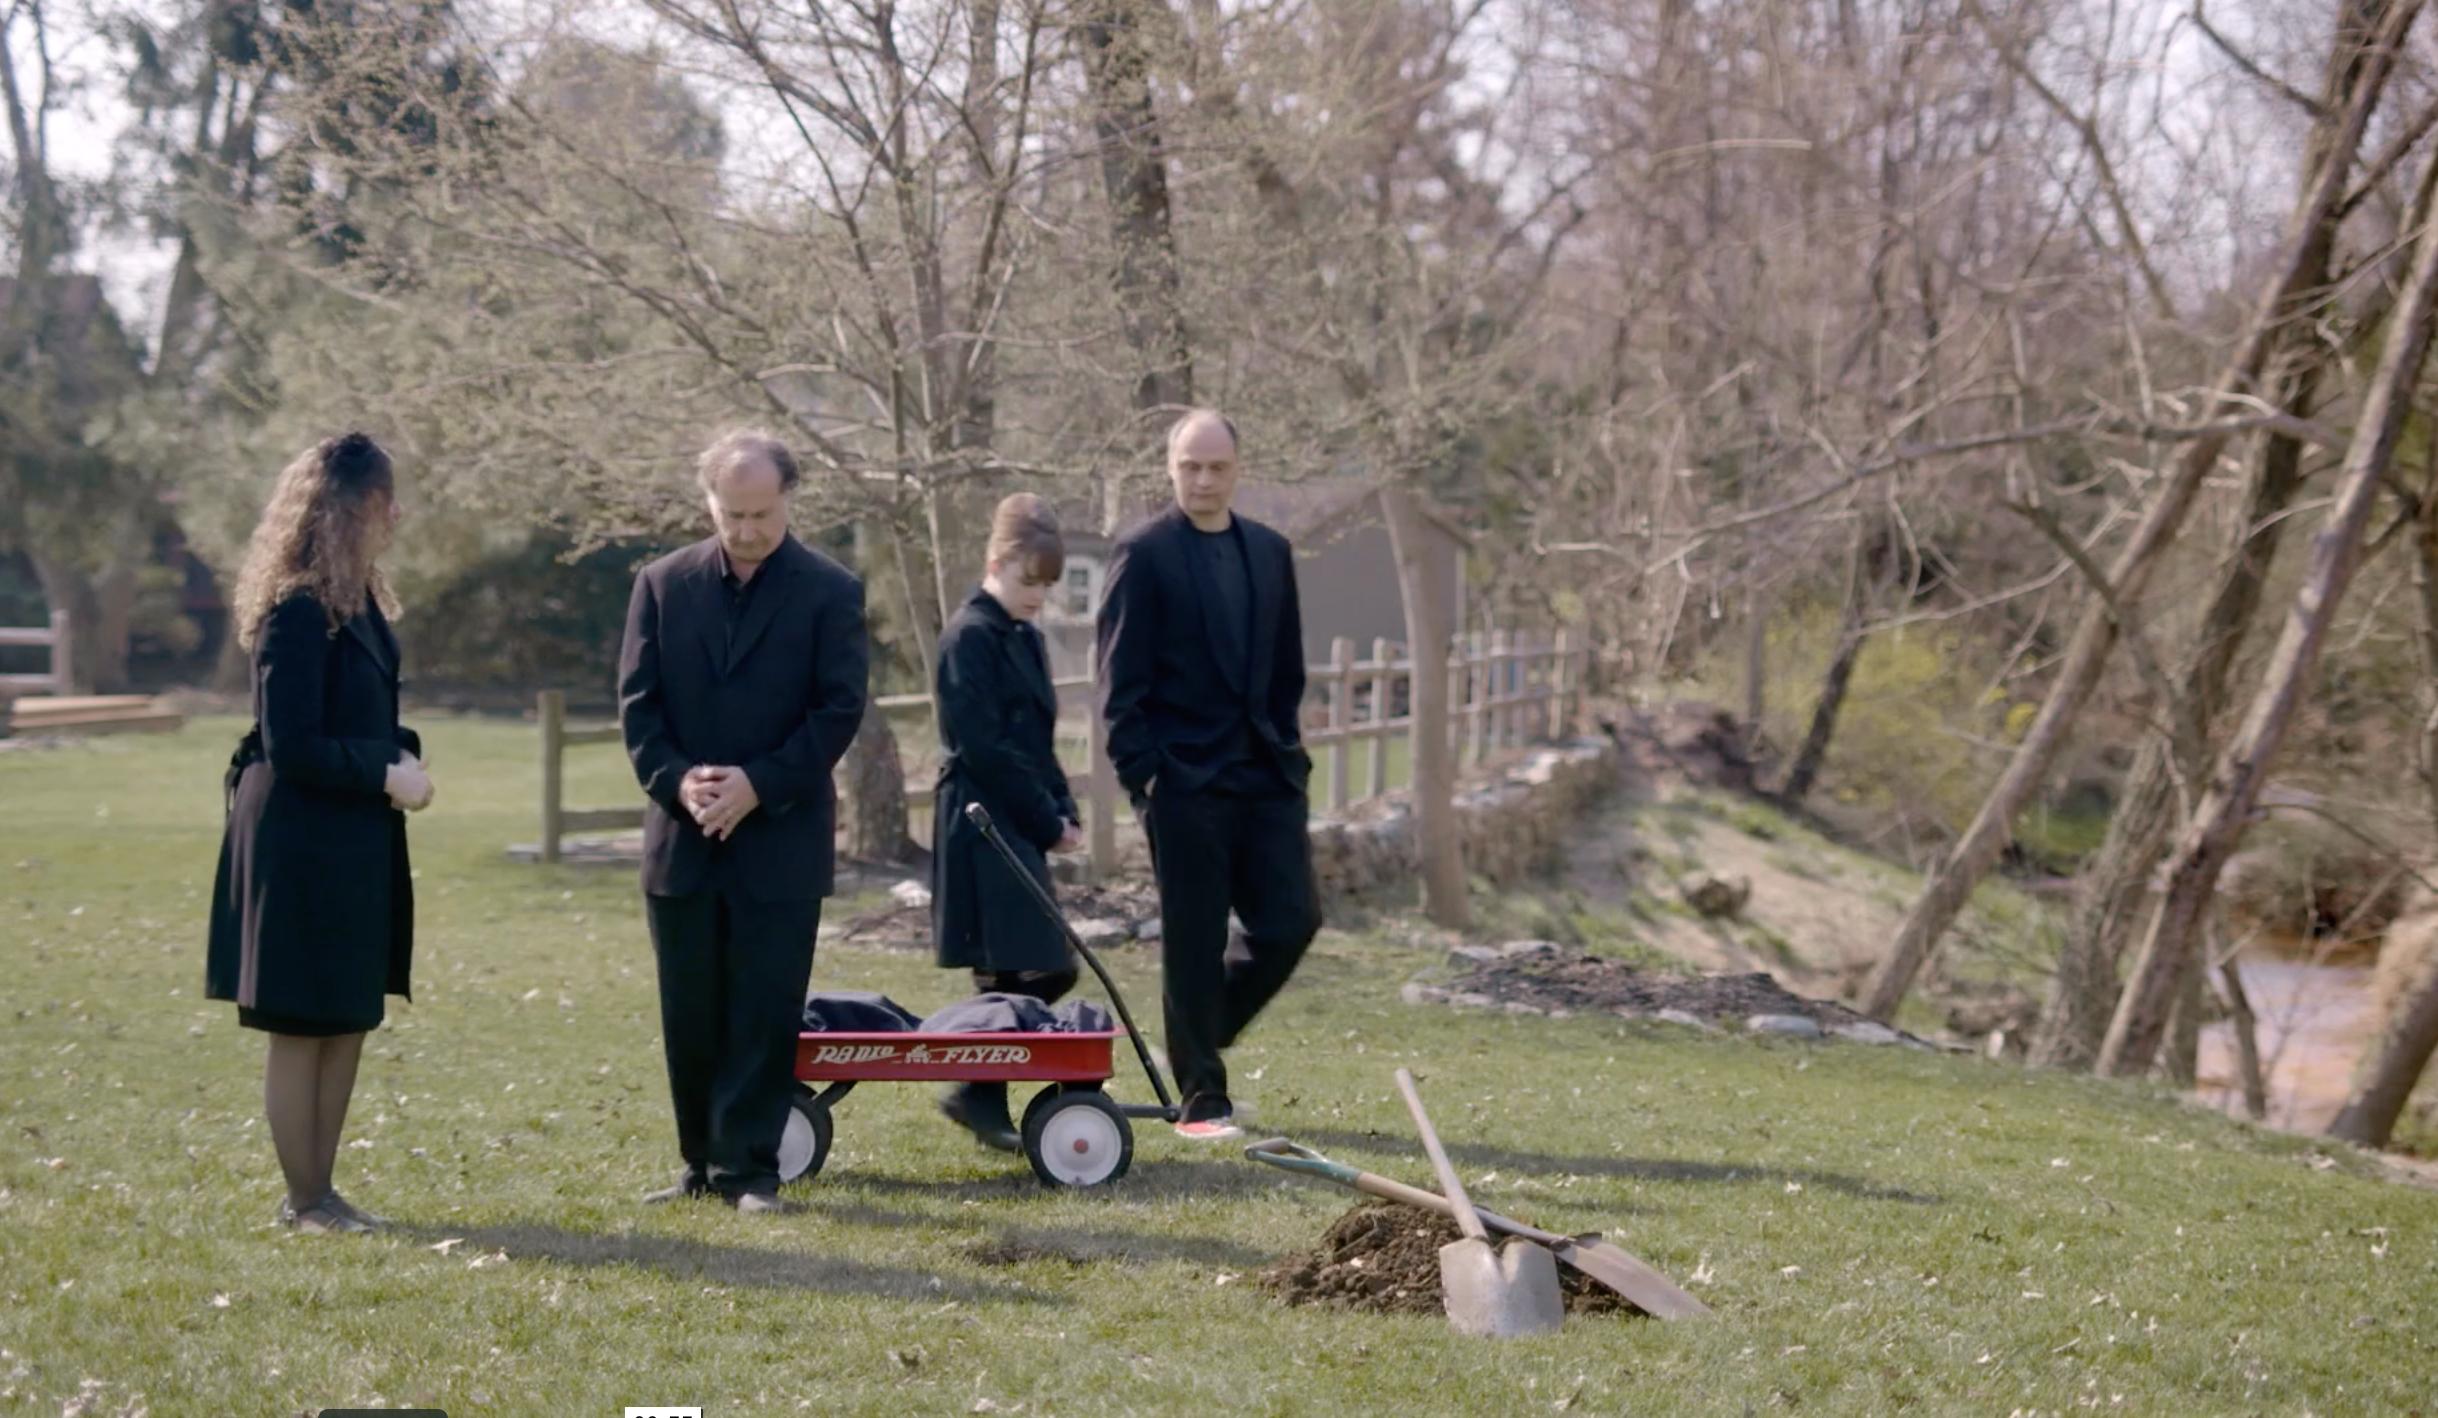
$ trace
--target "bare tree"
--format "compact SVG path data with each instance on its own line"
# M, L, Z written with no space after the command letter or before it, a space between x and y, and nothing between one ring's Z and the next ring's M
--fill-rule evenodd
M2196 964L2202 914L2210 905L2220 870L2242 838L2275 755L2311 684L2334 614L2359 564L2363 535L2395 454L2438 320L2438 229L2430 225L2438 182L2438 153L2426 160L2406 226L2413 239L2411 266L2387 326L2383 352L2364 401L2328 518L2312 542L2308 569L2244 722L2224 749L2162 875L2167 885L2101 1050L2097 1068L2110 1075L2147 1069L2166 1023L2167 1008Z
M1092 99L1093 123L1115 246L1115 293L1126 337L1139 369L1133 392L1133 408L1146 415L1178 411L1193 404L1193 368L1171 210L1167 160L1154 93L1147 17L1167 17L1159 0L1094 0L1084 27L1085 63ZM1122 478L1108 478L1102 506L1103 531L1114 531L1121 513Z
M2079 620L2043 705L1998 782L1961 838L1942 854L1883 961L1866 985L1861 1006L1876 1018L1891 1017L1939 940L2011 838L2014 821L2047 779L2049 769L2127 627L2117 617L2137 602L2228 441L2221 433L2184 442ZM2258 386L2279 326L2296 317L2341 223L2348 179L2369 118L2393 68L2402 36L2421 8L2416 0L2352 0L2339 22L2326 89L2326 118L2313 125L2303 194L2289 223L2285 247L2208 399L2205 418L2214 420L2244 407Z
M1427 544L1422 516L1411 491L1393 483L1383 490L1382 499L1395 552L1404 604L1411 669L1410 711L1413 721L1411 779L1421 860L1424 909L1434 923L1459 930L1470 922L1470 909L1460 826L1453 813L1454 749L1448 704L1450 627L1446 625L1423 550Z

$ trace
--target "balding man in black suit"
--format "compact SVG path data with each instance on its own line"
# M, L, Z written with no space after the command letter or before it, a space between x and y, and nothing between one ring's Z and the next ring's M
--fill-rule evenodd
M744 1213L779 1212L777 1164L822 899L833 891L835 803L832 770L859 729L866 696L867 650L862 583L837 563L795 540L787 530L787 498L800 477L793 457L776 439L752 433L727 435L703 453L698 470L716 535L651 563L637 575L620 661L620 703L625 742L648 799L642 879L658 969L663 1039L684 1173L650 1201L716 1194Z
M1306 673L1292 551L1285 537L1230 510L1240 470L1236 429L1217 411L1196 410L1171 428L1167 453L1175 504L1117 544L1095 630L1109 756L1149 835L1161 901L1166 1043L1185 1099L1179 1134L1202 1141L1238 1137L1222 1054L1286 982L1320 926L1307 825L1310 758L1301 744L1300 716ZM1231 951L1227 920L1232 908L1245 930Z

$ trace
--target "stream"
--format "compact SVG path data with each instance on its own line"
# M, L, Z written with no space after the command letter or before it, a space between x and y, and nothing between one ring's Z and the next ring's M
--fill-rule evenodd
M2258 1041L2267 1085L2269 1125L2298 1133L2321 1134L2343 1105L2358 1056L2374 1035L2370 966L2321 964L2283 956L2247 954L2239 959L2243 983L2258 1020ZM2232 1023L2220 1022L2206 1027L2201 1037L2195 1093L2204 1101L2240 1117L2244 1112L2238 1058Z

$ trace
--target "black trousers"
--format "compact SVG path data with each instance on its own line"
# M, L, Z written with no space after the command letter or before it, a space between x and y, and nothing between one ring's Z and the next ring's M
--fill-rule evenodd
M1160 898L1166 1045L1189 1122L1225 1112L1228 1084L1221 1051L1230 1046L1288 980L1321 925L1308 832L1308 801L1301 793L1252 796L1158 791L1138 807L1149 838ZM1240 940L1228 939L1231 909L1244 927Z
M1026 996L1051 1005L1071 991L1079 977L1078 971L1002 971L983 968L971 971L976 994L996 993ZM965 1108L984 1117L1007 1117L1009 1085L1003 1081L979 1081L950 1085L949 1096L960 1100Z
M685 896L645 898L658 971L662 1034L680 1150L688 1184L729 1194L776 1188L778 1151L793 1088L793 1066L821 911L820 899L754 902L721 887Z

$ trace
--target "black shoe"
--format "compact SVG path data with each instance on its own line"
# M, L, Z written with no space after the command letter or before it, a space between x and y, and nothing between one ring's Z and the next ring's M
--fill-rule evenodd
M323 1205L328 1208L359 1223L369 1230L380 1230L388 1225L386 1219L361 1209L333 1190Z
M1009 1113L1004 1086L990 1091L968 1084L952 1089L940 1098L939 1109L946 1118L972 1133L984 1146L1004 1152L1021 1151L1021 1136Z

